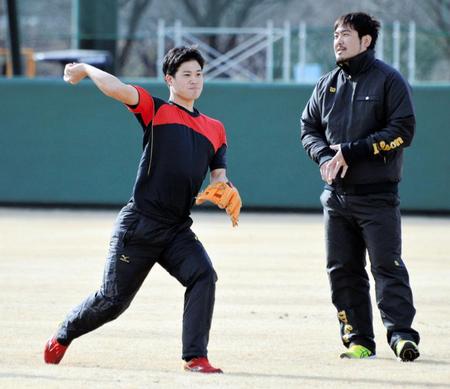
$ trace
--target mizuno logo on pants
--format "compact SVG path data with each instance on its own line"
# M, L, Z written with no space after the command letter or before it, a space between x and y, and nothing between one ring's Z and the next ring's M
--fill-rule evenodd
M130 263L130 259L129 256L127 256L123 254L119 257L119 260L127 263Z

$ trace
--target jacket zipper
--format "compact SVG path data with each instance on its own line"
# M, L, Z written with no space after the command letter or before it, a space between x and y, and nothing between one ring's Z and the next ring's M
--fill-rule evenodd
M345 140L348 141L349 137L349 129L351 128L352 122L353 113L354 107L354 98L357 84L352 79L348 80L350 81L352 89L351 103L351 107L349 121L346 129Z

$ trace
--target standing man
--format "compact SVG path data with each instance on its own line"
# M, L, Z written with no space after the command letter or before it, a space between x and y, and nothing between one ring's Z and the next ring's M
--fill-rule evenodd
M364 13L350 13L339 18L334 24L334 51L338 67L321 78L305 108L301 120L301 141L308 155L319 165L322 179L327 183L321 197L325 221L327 266L333 303L337 310L343 344L349 349L340 358L370 358L376 355L369 290L369 279L365 269L367 250L375 283L376 299L387 334L388 343L400 361L414 361L419 355L419 334L411 327L415 313L407 269L401 257L401 226L398 191L398 184L401 178L403 151L412 141L415 125L415 116L408 85L397 71L375 57L374 49L381 23Z
M44 358L46 363L58 364L73 340L116 318L127 309L154 264L158 263L186 287L183 321L183 350L184 370L205 373L222 373L220 369L212 367L207 358L207 348L215 298L215 284L217 277L210 259L202 245L191 229L190 210L209 168L211 184L197 199L199 203L208 200L225 209L231 218L233 226L237 225L241 206L241 202L237 189L232 186L226 175L226 153L227 147L225 129L220 122L200 113L193 105L202 92L204 59L195 47L178 47L169 51L164 58L163 70L170 93L169 102L155 97L142 88L125 84L112 75L86 64L67 64L63 79L70 84L76 84L88 76L104 94L126 104L142 126L144 147L131 200L119 213L112 236L102 286L71 312L54 335L45 345Z

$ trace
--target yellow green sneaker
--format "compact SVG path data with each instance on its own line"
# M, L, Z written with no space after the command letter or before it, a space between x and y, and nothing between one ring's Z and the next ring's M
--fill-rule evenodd
M345 358L350 359L371 359L375 358L375 354L374 354L367 348L363 346L359 345L353 345L349 347L348 351L345 352L340 355L340 358L345 359Z
M411 362L418 358L420 355L418 347L416 343L412 341L408 340L401 340L396 344L395 351L395 352L399 361L407 362Z

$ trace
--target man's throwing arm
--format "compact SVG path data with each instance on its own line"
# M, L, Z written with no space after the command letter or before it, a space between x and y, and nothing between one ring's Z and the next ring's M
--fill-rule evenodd
M128 105L136 105L139 101L139 96L137 90L132 86L124 83L114 76L93 66L83 63L70 63L65 66L63 80L74 85L78 83L86 77L89 77L104 94L121 102Z

